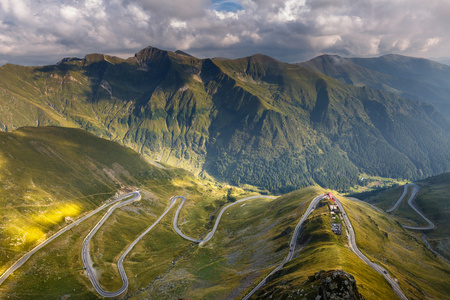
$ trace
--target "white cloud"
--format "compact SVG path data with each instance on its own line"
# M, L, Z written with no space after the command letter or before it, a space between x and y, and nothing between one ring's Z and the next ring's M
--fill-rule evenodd
M423 46L422 52L426 52L428 51L434 47L438 46L441 41L441 38L437 37L431 37L433 38L428 38L425 43L424 48Z
M336 45L337 43L342 41L342 39L340 35L330 35L328 36L317 36L311 37L311 45L313 49L321 50L323 49L327 49Z
M69 21L73 22L77 20L80 16L80 11L76 8L72 6L63 6L60 11L62 16Z
M380 55L393 52L401 54L431 57L447 57L450 50L450 0L425 1L421 0L283 0L234 0L226 1L190 0L188 4L185 0L40 0L0 0L0 60L27 64L54 63L64 56L75 55L82 56L92 52L115 53L133 53L149 45L167 49L182 49L198 56L221 56L240 57L262 52L284 61L301 61L323 52L357 56L367 56ZM227 1L240 9L231 11L213 9L223 6Z
M170 26L175 29L183 29L187 28L187 26L186 22L178 20L179 19L174 19L170 20Z
M149 14L145 12L143 8L138 6L139 5L131 4L127 6L127 9L132 19L136 24L139 27L144 27L148 25L148 20L149 22L150 18Z

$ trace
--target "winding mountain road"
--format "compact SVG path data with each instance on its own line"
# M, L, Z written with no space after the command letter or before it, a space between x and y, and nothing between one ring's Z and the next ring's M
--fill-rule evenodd
M108 218L114 211L115 209L141 199L141 196L139 192L134 192L132 198L128 200L121 202L117 203L108 209L107 213L103 216L100 220L91 230L85 238L83 242L82 249L82 261L85 268L87 274L92 284L96 290L101 296L106 297L114 297L118 296L125 291L128 287L128 279L123 269L122 262L119 260L118 266L119 272L123 282L123 286L118 290L114 292L108 292L104 290L100 287L92 261L90 256L89 249L89 243L92 238L99 229Z
M122 287L116 291L110 292L103 290L99 284L89 251L89 242L95 234L115 210L120 207L141 199L140 191L135 191L119 198L107 204L105 204L73 223L63 228L24 255L6 271L0 277L0 286L9 275L21 266L36 252L62 234L103 209L110 207L103 217L91 230L84 239L82 249L82 261L91 282L96 291L103 297L117 297L127 290L129 282L123 267L123 262L125 258L133 248L149 231L153 229L170 210L175 204L178 199L182 200L176 212L173 222L173 227L176 233L185 239L197 243L204 243L210 240L214 236L222 216L225 211L232 206L252 199L263 198L275 198L270 196L253 196L245 198L229 204L221 209L213 228L204 239L198 239L190 237L181 232L177 225L180 212L186 200L185 196L176 196L172 198L169 206L158 219L137 238L132 243L124 252L119 259L117 264L119 273L123 283ZM282 262L273 270L256 286L242 299L248 299L267 282L268 278L283 267L287 263L293 259L297 240L302 226L304 222L309 216L316 206L318 202L327 195L319 195L313 199L297 225L292 236L289 247L289 252ZM376 271L385 277L397 295L403 300L407 299L396 282L391 278L384 268L371 262L357 247L353 228L341 203L335 198L336 202L341 210L348 232L350 249L361 259ZM408 186L413 185L415 186L411 196L408 202L410 206L431 225L425 228L403 226L410 229L431 229L435 226L414 207L411 203L420 188L417 185L411 184L405 186L405 189L401 197L390 211L394 210L399 205L406 194ZM122 200L132 196L133 197L122 202Z
M89 252L89 242L101 226L114 210L119 207L140 199L140 193L139 195L127 201L121 203L111 208L108 212L94 227L91 231L86 237L83 244L82 253L82 257L83 263L87 271L88 276L92 284L96 290L101 296L106 297L116 297L120 295L127 290L129 283L128 278L125 271L123 267L123 262L125 258L128 254L141 239L151 230L155 227L168 212L172 208L176 201L181 196L173 197L169 206L158 219L139 236L130 245L120 257L117 264L118 268L123 284L121 288L114 292L110 292L103 290L100 286L93 267Z
M169 206L157 220L138 237L133 242L120 257L117 264L118 270L122 280L122 287L116 291L112 292L105 291L99 284L89 251L89 242L95 234L114 211L115 209L140 199L140 194L135 194L135 196L128 200L117 204L110 208L98 223L93 227L84 240L82 250L82 260L88 276L97 293L104 297L117 297L127 290L129 283L126 273L123 267L123 261L128 254L133 248L150 230L154 228L169 211L179 198L182 200L176 212L173 223L174 230L182 237L190 241L198 243L207 242L214 236L221 218L226 209L236 204L253 199L262 198L275 198L271 196L253 196L242 199L227 205L221 209L212 231L208 233L205 239L197 239L189 237L181 232L177 225L179 214L183 205L187 199L183 196L176 196L172 198Z
M223 207L220 211L213 228L211 232L210 231L204 239L196 239L183 234L177 225L178 223L178 219L180 211L186 200L186 198L182 196L177 196L176 198L183 199L179 206L176 212L173 222L173 227L177 234L178 234L185 239L194 242L199 243L203 243L209 241L214 235L216 231L222 216L225 211L232 206L242 202L254 199L268 198L271 199L276 198L272 196L263 196L259 195L257 196L253 196L238 200Z
M275 273L283 268L285 264L293 259L294 255L295 248L299 233L304 222L315 208L318 202L326 196L325 194L317 196L313 199L305 212L295 228L289 247L289 251L287 255L281 263L273 270L256 286L246 295L241 300L247 300L267 282L267 279Z
M389 209L385 211L389 213L391 212L397 208L400 204L405 196L406 196L408 189L408 187L413 185L415 185L411 183L404 185L404 190L402 194L395 204Z
M418 213L429 225L426 227L418 227L402 225L405 228L415 230L430 230L436 227L435 226L426 216L425 216L414 206L412 202L414 199L416 195L420 190L419 186L413 183L409 183L404 186L404 190L402 194L393 207L385 211L389 213L396 209L402 201L405 196L406 196L409 185L414 187L410 197L408 200L408 203L412 209Z
M120 201L129 197L138 192L134 192L125 195L109 203L104 204L85 216L80 219L61 229L50 237L46 239L25 254L5 271L4 273L0 275L0 285L16 270L20 267L35 253L45 246L64 233L71 229L100 211Z
M373 269L384 277L388 282L391 286L393 290L397 295L400 299L404 300L408 299L402 291L398 284L395 280L391 278L387 271L382 267L374 263L363 254L359 249L356 244L355 232L354 231L350 221L345 211L343 206L340 201L336 198L334 198L341 212L348 231L349 243L350 248L356 255Z

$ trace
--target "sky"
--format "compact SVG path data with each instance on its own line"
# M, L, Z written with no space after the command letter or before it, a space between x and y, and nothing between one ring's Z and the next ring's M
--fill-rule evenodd
M391 53L435 59L450 57L450 0L228 0L4 0L0 0L0 64L11 63L26 65L38 65L53 64L65 57L82 57L90 53L100 53L128 57L148 46L169 50L182 50L200 58L211 57L239 58L258 53L266 54L284 62L301 62L325 53L351 57L373 57Z

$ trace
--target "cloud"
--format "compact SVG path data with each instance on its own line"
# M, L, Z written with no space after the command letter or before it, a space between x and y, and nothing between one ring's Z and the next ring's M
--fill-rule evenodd
M450 46L450 19L450 0L425 1L419 0L272 0L192 0L188 2L183 0L40 0L0 0L0 61L24 64L51 64L66 56L81 56L94 52L130 55L149 45L170 50L180 49L201 57L222 56L234 58L259 53L263 53L284 61L292 62L305 60L322 53L330 53L351 56L375 56L390 53L430 57L448 57Z

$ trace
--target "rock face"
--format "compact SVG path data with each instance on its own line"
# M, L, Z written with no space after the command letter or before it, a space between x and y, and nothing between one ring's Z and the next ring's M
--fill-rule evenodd
M308 279L300 285L295 285L291 283L283 282L275 286L260 290L256 295L255 299L296 299L319 300L336 300L340 299L363 300L364 298L359 292L354 277L341 270L332 270L326 271L322 270L308 277Z
M313 276L311 276L308 278L312 285L317 286L316 293L309 293L307 299L314 299L318 300L327 299L351 299L360 300L365 298L359 294L354 277L351 275L346 273L342 270L332 270L327 272L323 271L320 271Z

